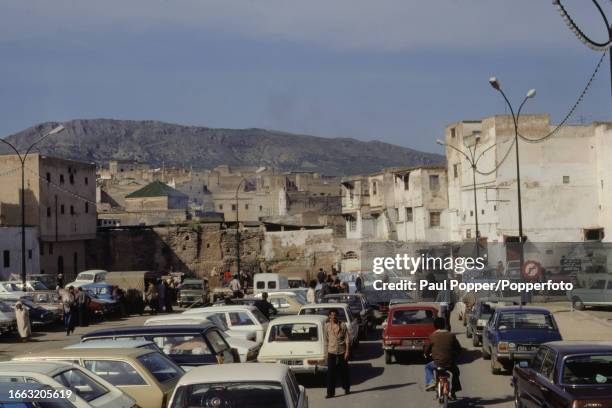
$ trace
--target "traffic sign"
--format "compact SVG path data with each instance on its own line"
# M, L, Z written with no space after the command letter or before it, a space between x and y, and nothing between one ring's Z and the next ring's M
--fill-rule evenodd
M542 271L542 267L540 263L536 261L531 260L524 262L522 274L524 278L528 280L536 280L540 275Z

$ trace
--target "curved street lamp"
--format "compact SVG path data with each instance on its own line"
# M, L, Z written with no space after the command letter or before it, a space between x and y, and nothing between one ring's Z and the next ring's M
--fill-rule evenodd
M520 271L523 272L524 256L523 245L524 241L523 232L522 210L521 193L520 169L519 150L519 135L518 128L521 111L528 99L534 98L536 95L536 89L530 89L527 93L520 105L516 115L515 114L513 107L503 90L500 83L496 77L491 77L489 80L490 85L502 95L511 113L514 127L514 138L516 157L517 196L518 204L518 222L519 234L520 256Z
M22 290L26 292L26 261L25 222L25 164L29 154L34 147L49 136L60 133L66 129L63 125L58 125L50 131L45 134L29 146L23 156L22 156L17 148L12 144L4 139L0 139L0 141L9 146L19 158L21 165L21 266Z

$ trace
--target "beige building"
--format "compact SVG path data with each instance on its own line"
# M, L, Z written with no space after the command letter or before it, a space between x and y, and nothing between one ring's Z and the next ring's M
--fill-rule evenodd
M25 164L25 191L26 225L38 228L40 255L40 273L62 273L69 278L85 268L85 242L95 238L96 230L96 170L94 164L61 159L34 154L29 156ZM21 186L21 165L17 155L2 155L0 159L0 173L3 187L0 191L0 226L17 226L21 224L20 194Z

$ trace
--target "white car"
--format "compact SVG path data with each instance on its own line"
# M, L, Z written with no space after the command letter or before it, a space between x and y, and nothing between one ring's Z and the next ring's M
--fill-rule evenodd
M65 284L64 288L68 288L71 286L75 288L80 287L87 284L104 282L109 271L103 270L86 270L78 274L75 281Z
M222 306L218 306L188 309L180 315L187 316L205 313L213 313L217 314L222 318L229 329L243 331L254 331L256 335L255 341L260 345L263 341L264 335L268 326L269 321L261 312L257 307L244 305L226 305Z
M191 318L180 318L181 316L174 316L174 319L168 319L173 315L160 316L147 319L144 324L146 326L183 325L196 325L208 322L212 322L218 328L230 347L236 349L240 357L240 362L245 362L254 361L259 353L260 345L254 341L246 339L243 335L249 332L244 332L228 330L228 327L220 317L212 313L208 317L202 317L198 315ZM238 336L233 336L228 332L232 332ZM255 339L255 333L251 334Z
M211 406L226 407L237 407L248 406L254 408L280 407L293 408L308 408L308 399L305 388L298 383L294 375L285 364L253 363L251 364L235 364L195 367L180 379L175 389L168 408L174 408Z
M0 363L0 382L33 382L48 385L52 387L72 390L76 395L71 401L76 407L81 408L93 407L100 408L126 408L135 407L136 401L111 384L90 371L78 365L66 362L54 361L9 361Z
M341 303L319 303L317 304L311 304L305 305L299 310L299 315L317 315L328 316L329 311L332 309L336 310L338 315L338 321L346 323L348 329L350 341L353 347L357 347L359 343L359 321L353 317L347 304Z
M226 323L225 313L217 313L203 312L203 313L184 315L183 314L177 315L172 314L152 317L143 322L145 326L154 326L173 324L200 324L204 322L209 321L216 325L219 329L223 331L229 336L234 338L252 341L256 341L256 335L255 331L237 330L233 330L228 327Z
M257 360L261 362L287 364L293 372L317 374L328 370L326 360L327 354L325 324L328 318L318 315L301 315L280 317L271 322L269 326Z
M11 332L16 329L16 315L14 309L6 303L0 301L0 334Z

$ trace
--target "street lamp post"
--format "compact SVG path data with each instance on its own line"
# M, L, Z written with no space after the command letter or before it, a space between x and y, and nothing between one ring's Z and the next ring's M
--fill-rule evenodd
M62 132L65 128L61 124L48 132L28 147L24 155L22 156L14 145L4 139L0 139L0 141L9 146L17 155L21 164L21 192L20 196L21 202L21 265L22 289L25 293L26 289L26 250L25 227L26 220L25 219L25 165L28 155L35 146L49 136Z
M477 165L479 161L487 151L494 147L495 145L489 147L476 156L476 152L477 146L480 140L480 135L475 135L475 141L473 149L470 149L467 145L465 147L469 153L469 155L462 150L455 147L440 140L436 140L437 144L453 149L464 156L470 164L472 169L473 193L474 203L475 225L475 233L476 255L477 259L480 255L479 246L480 233L478 219L478 211L476 187L476 177Z
M519 134L518 130L520 115L523 107L528 100L536 96L536 89L530 89L527 93L520 105L516 115L515 114L512 105L501 87L500 83L496 77L491 77L489 80L490 85L502 95L511 113L514 127L514 137L516 160L517 193L518 206L518 217L520 260L519 266L520 268L520 273L523 274L524 256L524 243L523 228L522 211L521 190L520 169L519 146Z

